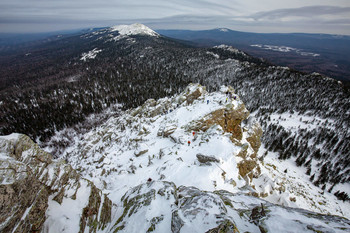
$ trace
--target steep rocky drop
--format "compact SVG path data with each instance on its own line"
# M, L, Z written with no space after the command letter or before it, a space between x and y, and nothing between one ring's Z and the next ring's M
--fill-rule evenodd
M29 137L19 134L11 134L10 136L0 136L0 223L0 232L9 232L96 232L104 229L110 224L111 220L112 204L108 197L101 192L92 182L83 178L69 165L62 160L53 160L52 156L38 147Z

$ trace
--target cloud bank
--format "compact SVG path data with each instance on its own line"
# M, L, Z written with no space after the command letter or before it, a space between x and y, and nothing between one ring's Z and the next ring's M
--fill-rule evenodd
M141 0L130 0L126 1L116 0L103 0L99 1L85 0L68 0L1 0L0 5L0 32L35 32L50 31L79 28L110 26L118 24L133 23L137 22L146 24L154 29L207 29L225 27L235 30L258 32L306 32L340 34L350 35L350 2L346 0L335 0L331 2L324 0L310 0L306 1L296 0L287 4L283 1L271 0L247 0L243 2L236 0L173 0L169 1L151 0L147 1Z

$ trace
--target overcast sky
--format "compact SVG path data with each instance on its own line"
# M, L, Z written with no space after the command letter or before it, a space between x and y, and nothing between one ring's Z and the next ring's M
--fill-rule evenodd
M279 0L150 0L101 0L97 1L89 0L0 0L0 32L37 32L118 25L119 24L142 23L154 29L188 29L199 30L225 27L234 30L257 32L298 32L344 34L350 35L350 0L291 0L287 1Z

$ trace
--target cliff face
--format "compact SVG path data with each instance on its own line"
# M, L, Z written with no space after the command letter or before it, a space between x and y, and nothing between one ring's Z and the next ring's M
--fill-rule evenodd
M28 136L17 134L13 134L5 137L0 137L0 171L1 175L0 196L0 220L1 224L0 229L3 232L50 232L55 231L60 232L65 230L72 232L95 232L100 229L104 229L111 221L111 215L112 203L94 184L87 180L82 178L72 167L61 160L57 161L53 160L51 155L42 150Z

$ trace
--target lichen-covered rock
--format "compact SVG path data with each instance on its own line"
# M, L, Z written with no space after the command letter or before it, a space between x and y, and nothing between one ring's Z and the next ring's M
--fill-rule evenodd
M243 177L248 177L251 182L253 178L257 178L261 174L261 170L259 166L257 155L259 149L261 145L261 141L262 131L260 124L252 118L248 118L247 124L244 126L245 132L246 143L240 144L242 143L235 143L242 148L241 149L237 156L243 159L237 164L239 170L239 174Z
M245 107L243 103L235 108L232 104L228 104L223 108L214 111L208 114L202 118L194 121L189 125L189 130L196 131L206 131L214 125L220 125L224 131L224 132L228 132L232 134L233 139L241 140L243 132L242 133L241 122L249 116L249 111Z
M261 202L261 208L258 206L257 206L253 208L251 213L250 218L255 224L258 224L260 219L261 219L266 216L266 213L263 205Z
M0 185L0 219L2 223L0 226L0 231L5 232L50 232L57 231L84 232L87 228L89 232L95 232L104 228L112 220L110 219L112 207L109 198L104 196L104 202L101 201L102 192L95 187L90 181L81 178L79 174L69 165L65 164L62 160L57 161L52 159L51 155L44 151L27 136L18 134L12 134L12 135L0 137L0 162L2 179ZM62 216L70 216L64 225L60 223ZM110 217L100 218L106 215Z
M237 228L231 221L227 220L226 220L220 224L220 225L215 228L211 229L205 233L239 233L238 229Z
M239 170L239 174L243 177L244 177L248 174L250 174L250 178L252 179L254 175L254 174L250 172L254 171L252 170L258 167L258 164L256 160L243 160L243 161L237 164Z
M213 224L221 222L228 218L228 214L227 209L224 203L217 194L200 190L194 187L190 187L180 186L177 191L179 200L178 203L178 215L181 216L183 222L186 229L192 229L188 231L197 231L196 224L189 224L192 222L202 223L201 230L200 232L203 232L215 226Z
M10 184L4 184L0 185L0 221L3 223L0 228L1 232L23 232L40 231L45 220L45 213L48 203L49 190L40 183L34 176L29 175L21 180L17 180Z

